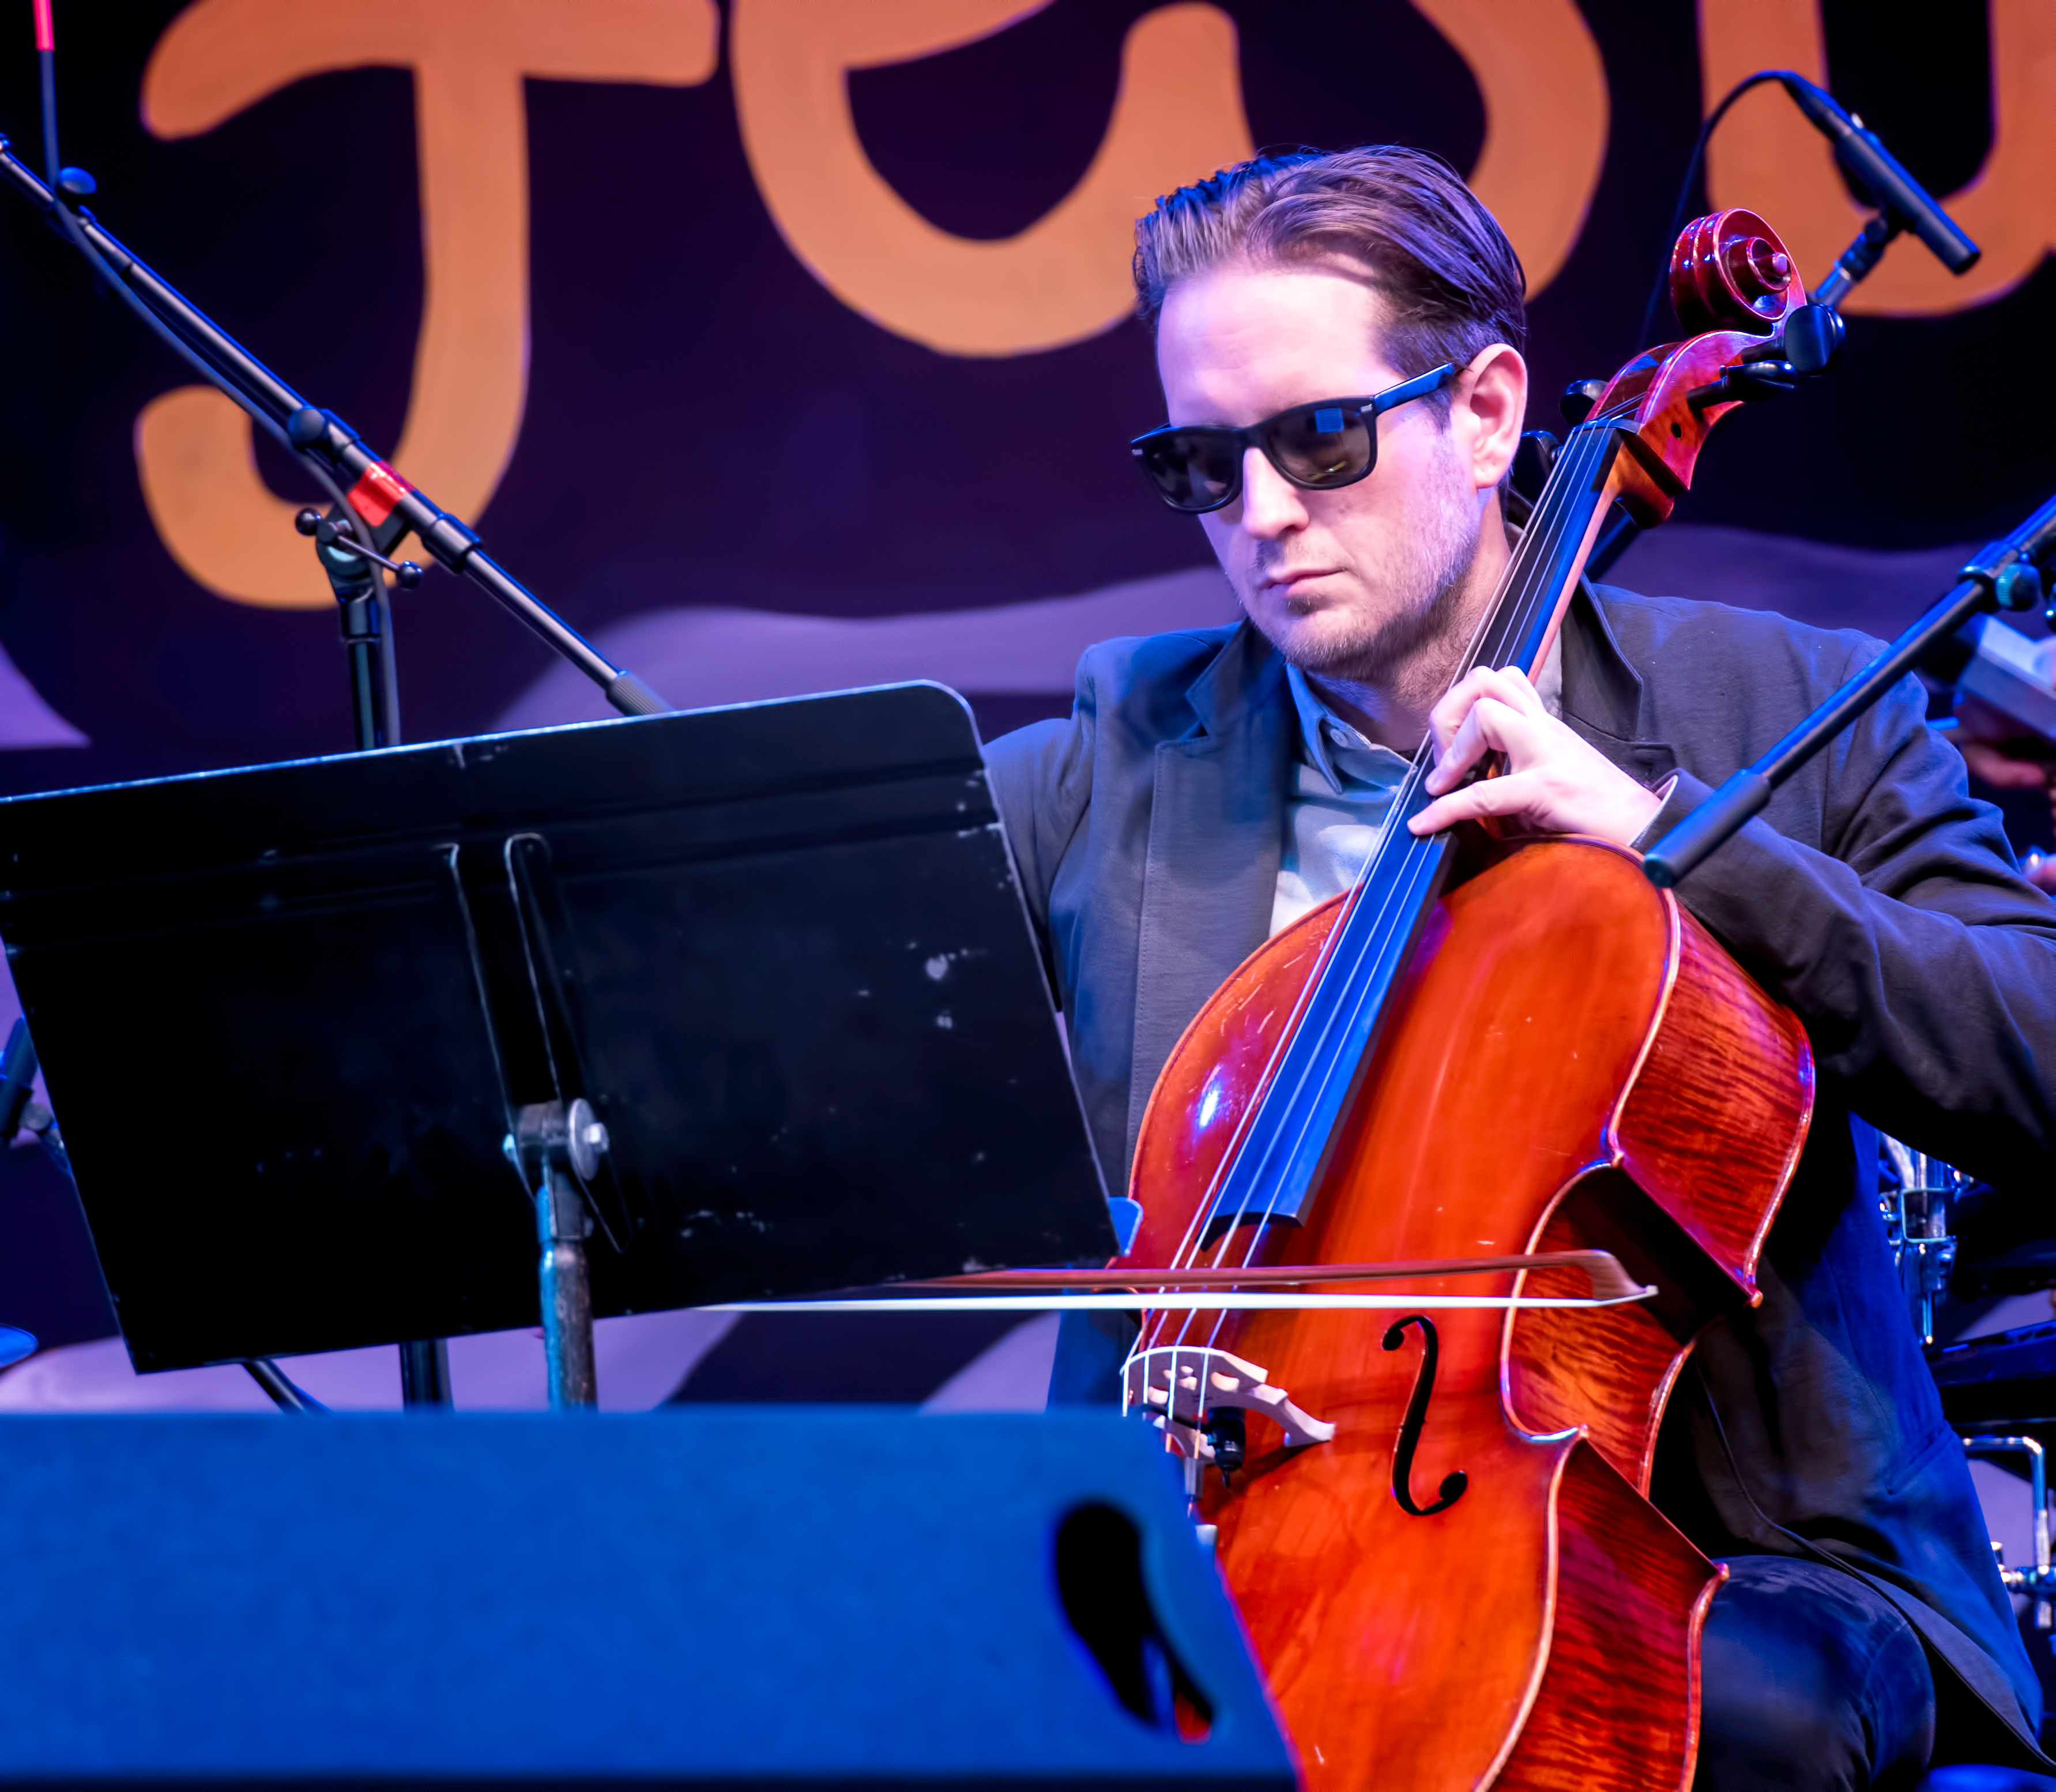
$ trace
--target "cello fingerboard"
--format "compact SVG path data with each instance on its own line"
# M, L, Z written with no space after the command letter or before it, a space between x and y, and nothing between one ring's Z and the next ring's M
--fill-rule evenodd
M1267 1069L1264 1088L1218 1178L1199 1237L1207 1244L1249 1222L1303 1223L1331 1137L1374 1050L1381 1016L1446 883L1451 844L1446 833L1419 839L1404 824L1432 801L1424 784L1433 754L1424 744L1394 800L1389 821ZM1516 549L1491 609L1458 669L1459 678L1479 665L1516 668L1532 677L1546 655L1611 497L1611 480L1623 438L1620 426L1609 418L1590 420L1572 433Z

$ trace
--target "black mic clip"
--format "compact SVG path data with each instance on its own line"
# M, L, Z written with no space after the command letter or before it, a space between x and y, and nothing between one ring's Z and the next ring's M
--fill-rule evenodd
M396 562L373 548L357 541L355 526L348 517L324 516L316 508L309 505L297 512L294 522L299 534L313 538L333 579L339 569L330 559L331 556L354 556L358 564L348 568L349 582L354 586L364 583L370 564L393 572L396 583L402 589L413 589L420 583L424 569L412 560Z

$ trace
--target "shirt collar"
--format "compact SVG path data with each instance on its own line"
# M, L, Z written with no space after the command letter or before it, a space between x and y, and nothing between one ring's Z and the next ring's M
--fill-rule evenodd
M1391 750L1371 742L1341 717L1319 696L1299 667L1288 664L1285 675L1294 707L1299 758L1321 774L1333 791L1393 787L1404 777L1410 761Z
M1369 740L1322 699L1299 667L1287 664L1286 677L1294 708L1299 758L1318 771L1338 794L1352 787L1389 787L1403 777L1410 761L1391 750ZM1552 715L1563 714L1562 635L1560 631L1536 681L1537 690Z

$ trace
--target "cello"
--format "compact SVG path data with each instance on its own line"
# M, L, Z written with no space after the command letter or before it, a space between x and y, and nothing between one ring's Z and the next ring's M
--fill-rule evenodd
M1417 838L1402 824L1427 804L1424 746L1360 880L1261 946L1199 1011L1162 1067L1141 1124L1130 1185L1142 1219L1106 1280L1140 1291L1143 1324L1124 1368L1125 1404L1152 1414L1178 1454L1310 1785L1686 1789L1694 1768L1700 1628L1723 1576L1647 1500L1659 1425L1698 1331L1721 1312L1757 1302L1756 1261L1807 1133L1813 1074L1805 1033L1623 849L1586 839ZM1688 225L1672 254L1670 289L1690 339L1648 350L1619 370L1559 453L1484 623L1460 667L1540 667L1611 503L1647 528L1667 517L1714 424L1775 369L1785 324L1806 299L1790 258L1760 217L1730 209ZM1336 1268L1416 1264L1393 1312L1149 1301L1147 1291L1337 1280ZM1567 1252L1610 1252L1654 1297L1614 1306L1528 1304L1583 1292Z

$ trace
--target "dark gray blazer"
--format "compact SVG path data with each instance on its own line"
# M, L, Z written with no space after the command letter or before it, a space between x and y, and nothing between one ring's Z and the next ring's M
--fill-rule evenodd
M2042 1705L1955 1438L1945 1423L1893 1272L1876 1201L1875 1147L1852 1113L2001 1187L2046 1189L2056 1146L2056 907L2018 875L1995 811L1968 797L1961 756L1924 725L1925 695L1911 679L1779 791L1770 806L1680 887L1685 904L1809 1029L1821 1078L1810 1145L1768 1244L1761 1308L1706 1335L1667 1421L1656 1500L1711 1555L1762 1552L1821 1557L1860 1576L1904 1612L1960 1683L1945 1687L1942 1715L1951 1751L2028 1762ZM1101 643L1081 660L1073 718L1034 724L986 749L993 784L1070 1029L1078 1085L1111 1182L1125 1173L1149 1088L1184 1027L1232 968L1266 938L1282 844L1291 721L1282 661L1247 623ZM1600 587L1575 600L1564 631L1563 718L1615 763L1647 783L1680 773L1661 827L1761 752L1878 651L1867 636L1818 631L1762 613ZM1059 1361L1058 1398L1114 1397L1117 1343L1071 1326Z

